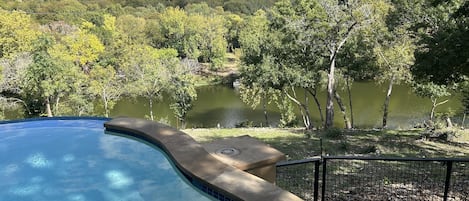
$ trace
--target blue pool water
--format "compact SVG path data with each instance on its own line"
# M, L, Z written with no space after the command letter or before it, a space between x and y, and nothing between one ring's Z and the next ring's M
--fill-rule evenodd
M200 201L211 200L208 196L192 186L175 168L164 153L158 148L138 140L105 133L103 126L104 120L39 120L14 123L0 124L0 201L144 201L166 201L189 200Z

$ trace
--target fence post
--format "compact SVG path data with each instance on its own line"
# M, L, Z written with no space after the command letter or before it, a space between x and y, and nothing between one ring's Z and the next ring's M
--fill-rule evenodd
M323 158L323 164L322 179L322 191L321 195L322 197L322 201L325 201L325 197L326 185L326 172L327 168L326 167L327 159L325 158Z
M448 193L450 184L452 168L453 161L447 161L447 166L446 177L445 184L444 195L443 200L446 201L447 201L448 197Z
M318 201L318 188L319 172L320 161L321 163L320 159L319 161L315 161L314 183L314 192L313 197L314 195L314 201Z

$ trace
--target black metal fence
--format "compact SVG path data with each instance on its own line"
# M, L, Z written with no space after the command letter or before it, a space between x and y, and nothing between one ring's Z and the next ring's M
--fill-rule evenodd
M277 185L307 200L423 200L428 201L439 200L469 200L469 158L462 159L454 158L409 158L375 157L335 156L320 157L302 160L282 162L277 164Z

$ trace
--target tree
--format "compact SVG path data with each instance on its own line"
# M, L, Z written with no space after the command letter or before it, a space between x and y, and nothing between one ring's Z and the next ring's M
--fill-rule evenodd
M265 11L259 10L252 16L246 20L244 25L239 34L239 41L243 51L241 59L243 63L240 72L241 84L240 91L242 100L253 108L257 107L262 101L262 104L266 125L269 125L267 111L266 107L267 103L277 99L280 93L282 93L281 81L283 76L281 70L273 57L269 55L271 50L270 41L276 40L269 32L269 23ZM286 112L291 111L285 109L289 107L282 107L286 110L282 110L281 121L286 125L294 120L289 115L282 115ZM279 108L286 105L284 101L277 101Z
M116 102L123 93L123 88L124 90L123 84L121 80L119 80L118 75L114 69L114 68L110 66L106 67L97 66L91 70L89 74L90 84L90 88L91 92L102 99L104 106L105 117L109 117L110 111L114 106Z
M136 17L132 15L122 15L117 18L115 23L116 29L117 29L119 34L119 38L124 44L129 45L147 45L148 43L146 35L145 37L146 23L147 23L145 19L140 17ZM111 22L108 23L111 25Z
M338 1L322 1L323 12L327 13L327 18L325 18L325 22L330 22L321 30L326 36L326 44L324 44L329 52L329 60L327 93L326 112L326 117L325 128L331 128L333 125L333 118L334 114L333 105L333 97L335 93L335 80L334 76L336 67L336 62L338 54L345 43L351 35L355 34L357 30L365 28L385 19L383 15L387 12L388 6L384 1L368 1Z
M427 8L429 15L433 14L432 18L439 21L431 24L422 24L420 28L428 31L420 34L422 38L420 41L418 50L415 54L416 62L412 68L412 72L419 80L430 80L438 84L445 84L459 82L464 80L464 76L469 77L469 61L466 59L469 58L469 20L467 20L469 16L469 2L465 1L437 1L437 5L432 5Z
M21 99L22 90L21 84L23 80L24 75L28 67L32 62L32 56L28 53L21 53L23 54L18 54L13 58L8 58L0 59L0 104L2 115L6 109L10 109L19 108L21 105L30 114L28 107L25 101Z
M179 65L175 65L173 69L169 69L170 73L169 94L171 95L173 103L170 106L179 122L181 123L181 127L183 130L186 126L186 119L188 112L192 109L193 105L193 101L197 99L197 93L195 87L193 76L191 72L190 66L183 65L183 62Z
M284 52L282 60L287 61L285 65L297 65L310 71L317 71L321 69L327 70L328 74L326 111L325 128L332 128L334 113L333 106L333 100L337 98L335 91L335 80L336 62L342 48L349 38L357 33L361 29L372 26L373 24L383 20L389 6L383 1L369 1L365 0L349 1L336 1L332 0L318 1L294 0L295 1L286 0L278 2L274 7L272 14L272 27L274 30L284 34L283 44L277 52Z
M0 8L0 58L11 58L19 53L31 51L33 41L37 38L39 33L34 27L34 25L30 16L24 13L15 11L6 11Z
M84 22L81 29L69 35L63 37L61 42L56 45L49 51L55 56L64 60L73 62L77 66L81 67L82 71L88 74L96 61L97 61L100 54L104 52L104 46L101 42L96 35L92 34L87 31L94 27L93 23L88 22Z
M183 10L179 8L167 7L163 12L158 15L156 23L152 24L150 35L152 41L151 45L156 48L172 48L177 50L180 57L184 57L195 58L198 56L197 54L193 56L186 51L185 46L191 47L193 44L188 44L185 38L186 34L186 29L188 18L187 14ZM196 49L195 46L194 48L186 48L189 49Z
M201 16L201 21L197 21L193 22L192 20L198 18L194 16L190 16L190 25L198 25L195 27L191 27L190 32L197 34L198 31L200 35L197 42L200 54L198 58L200 62L207 62L211 63L211 69L217 70L223 67L223 63L225 58L225 54L227 49L227 43L225 38L226 32L224 25L225 19L220 15L213 15L211 16Z
M281 92L281 90L275 89L275 86L279 84L279 77L281 73L278 70L277 65L273 62L272 58L264 58L262 63L255 65L253 64L242 67L241 82L240 92L242 101L249 105L254 109L260 104L262 104L263 114L264 112L265 123L266 127L270 125L268 118L267 109L267 104L272 101L276 100ZM288 120L282 119L287 124L289 123Z
M23 94L26 98L31 99L29 98L37 99L46 106L45 112L48 117L53 117L53 111L59 111L59 103L61 98L66 96L71 90L72 83L74 83L75 76L73 74L77 71L73 64L52 55L49 51L51 49L55 42L52 38L46 35L43 35L36 41L33 53L33 62L26 70L24 80L22 83Z
M467 20L469 15L469 1L457 0L454 1L424 1L422 8L424 19L417 23L414 29L419 38L418 48L415 54L415 65L412 66L411 71L418 83L420 83L435 94L444 94L447 87L455 84L461 86L456 88L463 95L463 105L469 100L469 96L464 96L468 89L467 81L469 78L469 61L466 59L469 58L469 21ZM432 100L434 107L440 104L435 105L436 101Z
M173 75L170 71L171 68L176 68L175 59L177 55L177 51L173 49L156 49L149 46L143 46L131 46L127 49L123 60L124 62L121 69L129 88L128 90L134 95L145 97L149 100L149 111L150 119L154 121L153 108L153 102L162 97L163 92L167 90L169 86L169 81Z
M375 47L374 51L376 55L378 67L379 67L378 71L379 73L376 79L380 82L388 81L388 88L386 93L386 97L384 102L383 111L382 127L385 128L387 127L387 122L389 111L389 105L393 87L394 84L398 84L401 82L411 82L410 68L413 64L414 60L413 53L415 49L415 45L412 44L412 40L404 35L399 35L396 39L389 44L381 45Z
M226 35L225 37L228 44L228 51L230 52L234 52L234 48L235 49L240 47L239 40L239 33L242 28L242 27L244 20L241 16L234 14L228 14L226 15L225 16L225 21Z
M214 13L215 9L211 9L202 6L196 7L195 6L188 10L192 12L187 12L179 8L168 7L161 13L157 16L157 22L151 22L147 29L151 39L151 45L156 48L169 48L176 49L180 58L196 59L201 62L207 62L211 63L213 68L217 69L222 66L227 47L227 43L224 37L226 31L224 25L225 20L222 15ZM206 12L211 11L211 13Z
M38 14L37 18L40 22L45 23L55 21L64 21L68 23L75 24L80 23L83 18L84 13L86 13L87 7L81 3L77 0L59 0L57 1L45 1L40 3L40 4L36 2L36 4L39 4L35 10Z
M420 84L415 84L414 89L417 95L430 98L432 103L432 106L430 114L430 120L433 121L436 107L443 104L448 102L450 100L446 99L448 100L439 101L440 98L446 97L451 95L447 86L445 85L439 85L432 82L428 82L430 83Z

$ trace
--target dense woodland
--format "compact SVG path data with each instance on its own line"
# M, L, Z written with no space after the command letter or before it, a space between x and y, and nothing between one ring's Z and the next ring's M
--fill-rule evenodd
M22 107L26 116L85 115L107 115L120 97L145 97L150 102L148 118L153 120L152 105L164 96L171 97L174 115L184 124L185 118L197 96L195 76L200 76L201 66L207 66L213 71L222 70L227 53L238 55L241 61L239 71L241 99L253 107L264 107L268 104L276 104L281 111L281 126L292 126L297 119L293 108L300 108L302 125L308 128L332 128L334 115L342 115L347 128L353 128L353 102L344 102L337 91L344 88L351 97L350 89L356 80L370 80L388 85L387 95L383 99L383 127L387 126L388 109L393 85L404 83L411 85L415 93L432 101L433 107L429 114L430 121L437 117L433 109L446 102L441 98L454 93L463 94L464 114L446 114L442 116L448 121L454 115L465 116L469 111L469 3L465 0L283 0L278 1L218 0L201 1L125 0L38 0L10 1L0 0L0 119L5 111ZM310 118L311 110L309 102L313 102L319 111L323 125L314 125ZM326 105L322 105L323 100L318 100L317 92L327 90ZM309 96L297 97L296 90L304 90ZM103 107L104 114L98 114L95 107ZM342 114L334 114L334 107L339 107Z

